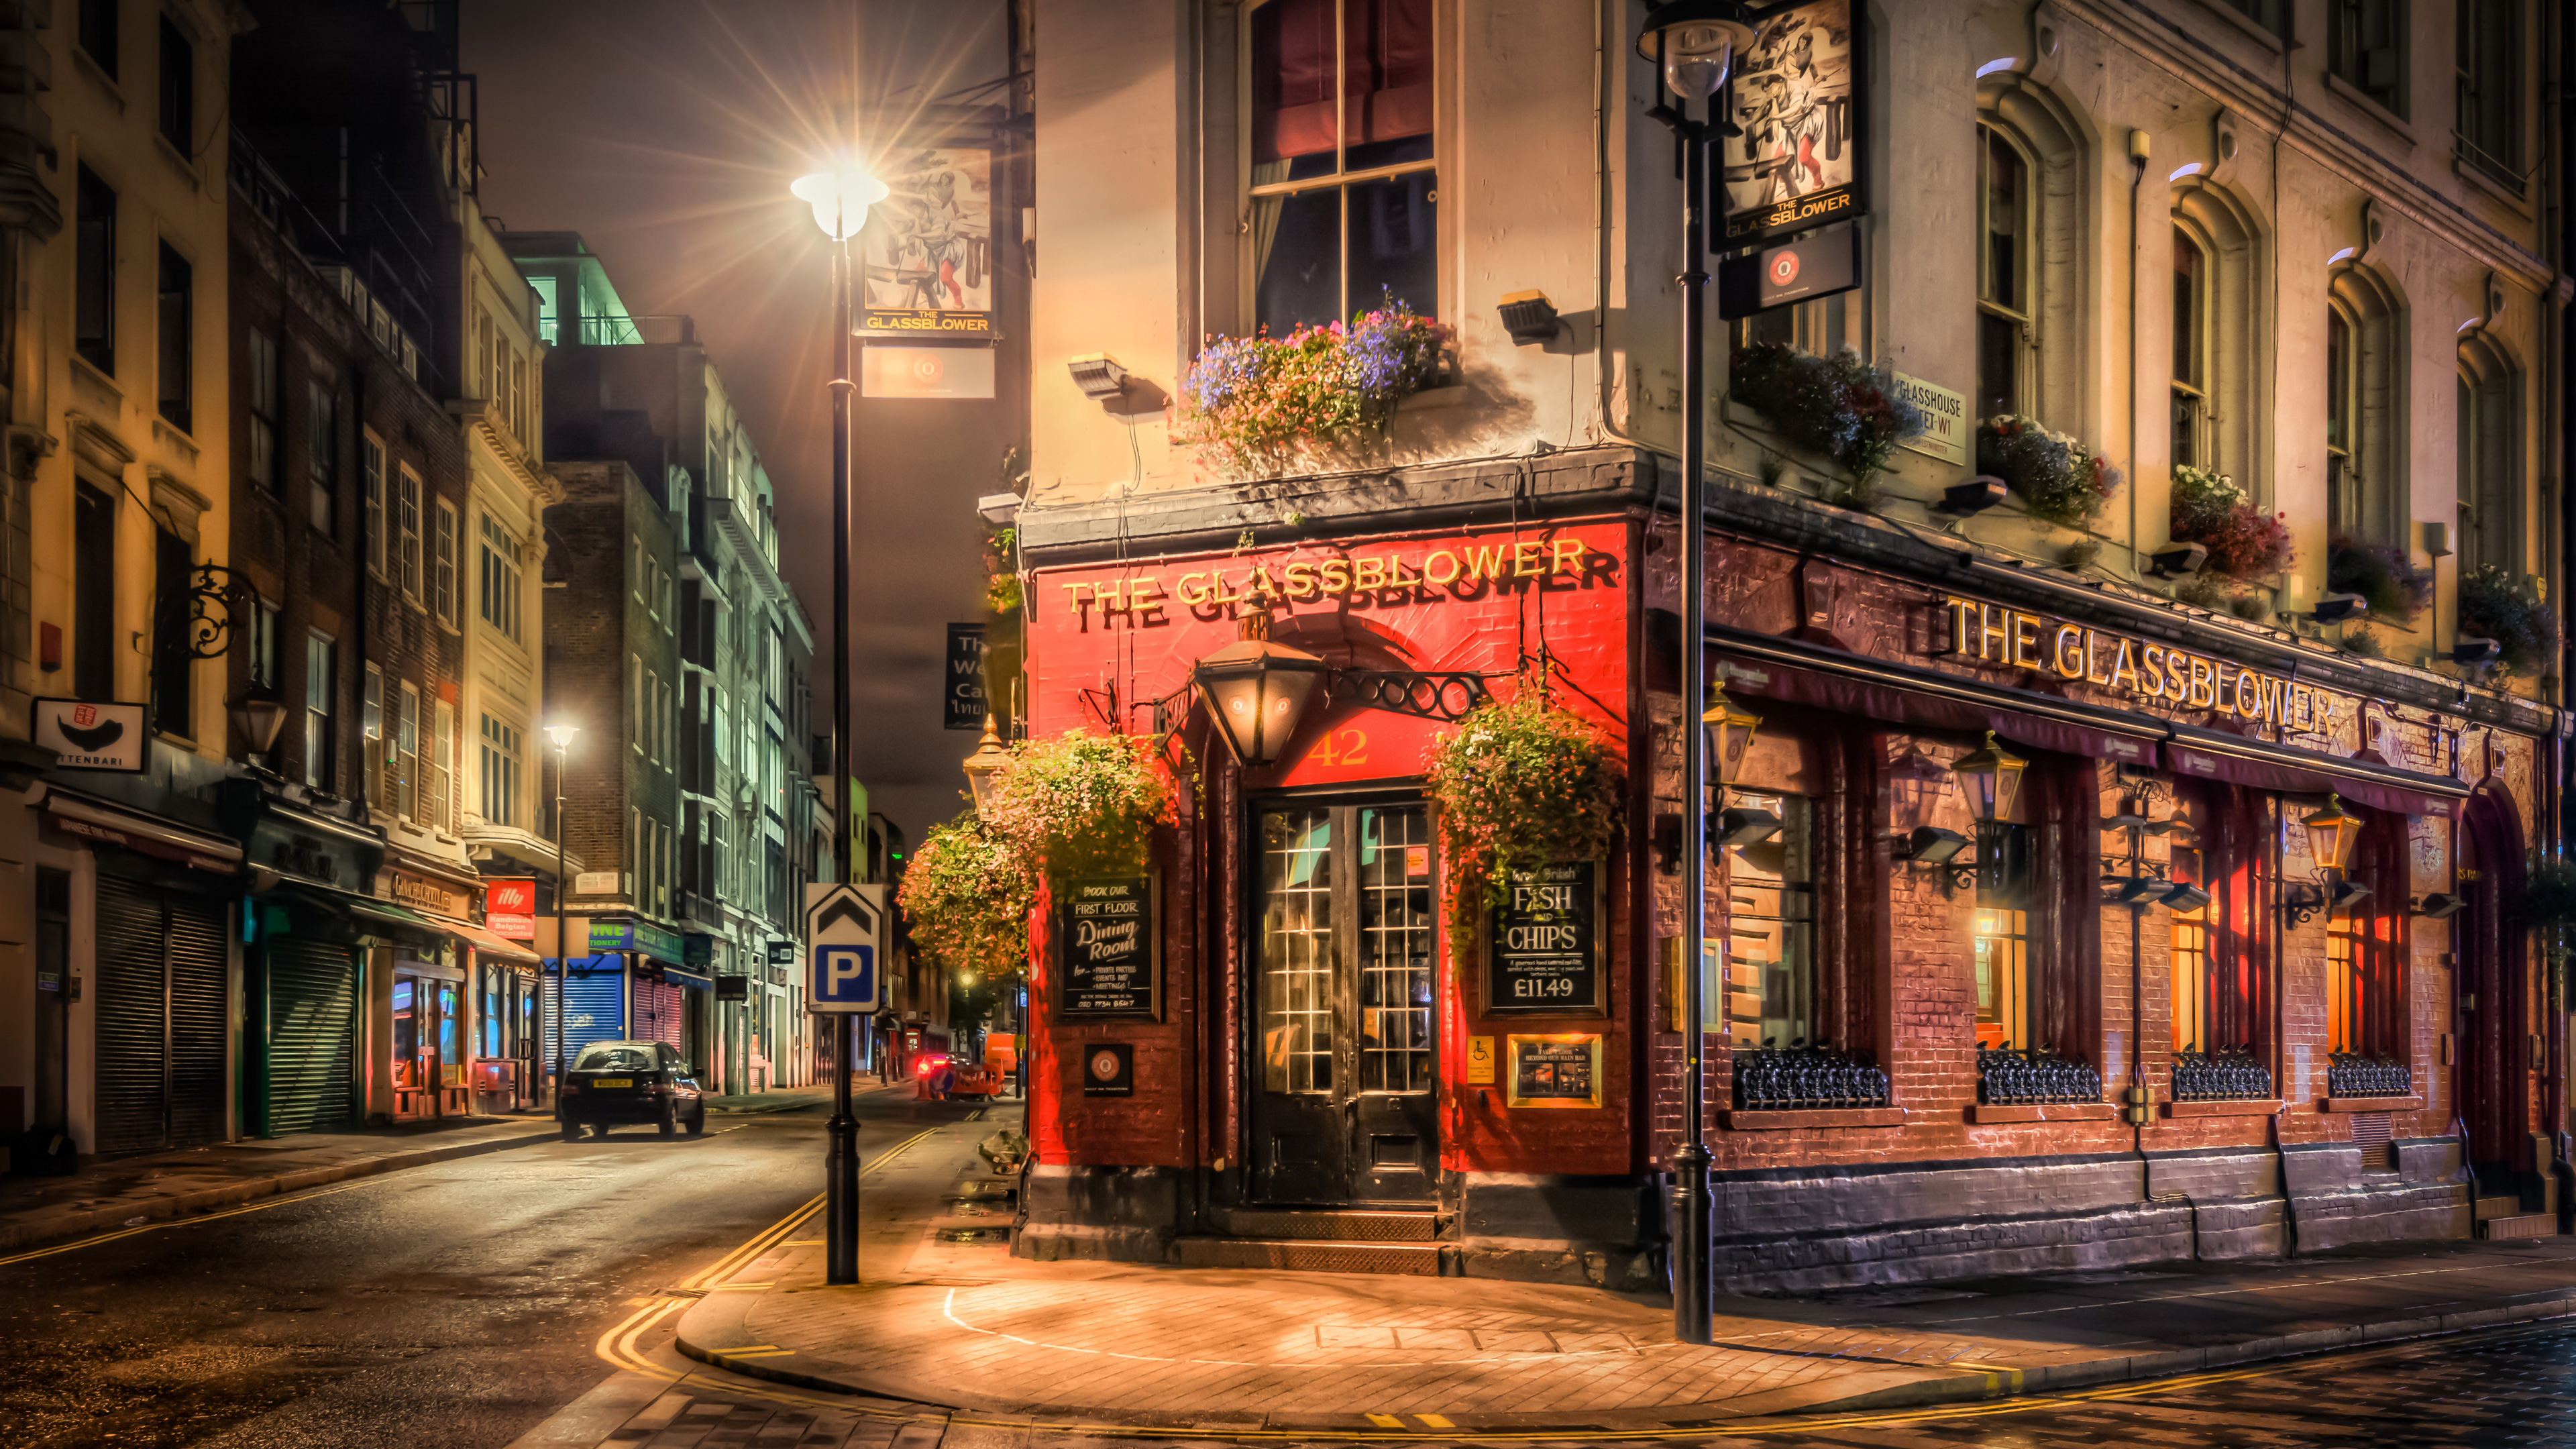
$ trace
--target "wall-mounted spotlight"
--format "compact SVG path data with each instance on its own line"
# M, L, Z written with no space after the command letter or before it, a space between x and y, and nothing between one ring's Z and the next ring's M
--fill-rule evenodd
M2314 621L2320 624L2337 623L2361 616L2368 610L2368 600L2359 594L2330 592L2320 596L2311 614Z
M976 507L982 522L997 528L1014 526L1022 501L1018 494L1002 493L980 497Z
M2002 504L2008 490L2003 480L1991 475L1980 475L1967 481L1951 486L1944 490L1943 501L1937 506L1938 511L1957 517L1965 518Z
M1965 836L1943 828L1926 825L1917 827L1907 835L1898 839L1896 846L1896 858L1917 865L1936 866L1949 864L1969 843Z
M1719 848L1742 846L1760 843L1778 835L1782 827L1781 819L1770 810L1737 806L1720 811L1712 842Z
M2172 886L2162 897L2162 903L2171 910L2178 912L2187 912L2199 909L2210 902L2212 896L2205 890L2190 883L2179 883Z
M2447 893L2436 892L2425 896L2415 907L2415 913L2428 919L2437 921L2446 920L2463 910L2468 903L2465 897Z
M2498 662L2501 655L2501 642L2492 638L2476 636L2461 636L2455 640L2451 653L2451 659L2456 664L2472 667L2490 666Z
M2371 888L2358 882L2346 879L2336 881L2329 890L2327 898L2330 909L2347 909L2372 894Z
M1129 375L1126 369L1107 353L1097 353L1074 358L1068 361L1068 369L1073 379L1087 398L1103 401L1120 396L1127 390Z
M1542 345L1556 338L1562 327L1560 314L1542 291L1526 290L1501 297L1498 307L1500 319L1516 346Z
M2207 557L2207 546L2194 542L2174 542L2150 555L2150 573L2160 578L2181 578L2198 574L2205 564Z
M2163 899L2169 889L2169 882L2156 877L2140 875L2108 878L2105 883L2110 886L2104 897L2104 904L2141 907L2150 906Z

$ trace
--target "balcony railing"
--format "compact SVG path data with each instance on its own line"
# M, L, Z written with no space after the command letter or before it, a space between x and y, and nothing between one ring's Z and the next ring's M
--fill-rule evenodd
M2172 1080L2173 1101L2267 1100L2275 1095L2271 1070L2257 1061L2249 1049L2238 1047L2203 1051L2189 1050L2175 1052Z
M687 343L696 343L693 320L686 315L586 316L579 318L577 333L579 344L587 346L612 346Z
M1825 1110L1882 1107L1888 1104L1889 1080L1868 1054L1846 1054L1827 1047L1794 1047L1785 1049L1738 1048L1733 1057L1734 1078L1733 1105L1738 1110Z

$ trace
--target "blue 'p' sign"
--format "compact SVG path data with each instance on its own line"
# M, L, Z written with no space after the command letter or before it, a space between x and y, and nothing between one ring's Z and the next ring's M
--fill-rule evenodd
M878 993L875 946L867 944L818 946L811 954L810 1009L822 1011L864 1011L876 1009Z

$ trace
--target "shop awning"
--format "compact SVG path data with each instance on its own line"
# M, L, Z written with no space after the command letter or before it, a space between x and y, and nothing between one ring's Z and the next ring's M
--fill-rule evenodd
M1967 733L1989 729L2008 742L2046 750L2144 765L2162 764L2176 773L2284 793L2321 795L2330 789L2358 804L2408 815L2448 815L2470 788L2456 779L2395 768L2371 761L2323 755L2209 729L2068 701L2030 691L1961 680L1930 670L1711 624L1706 638L1720 652L1727 689L1786 702L1922 728Z
M1721 651L1727 689L1831 711L1942 731L1968 733L1991 729L2005 741L2038 749L2147 766L2157 764L2157 742L2168 732L2162 721L2025 691L1961 680L1933 671L1711 624L1707 640Z
M68 833L130 849L137 853L220 874L233 874L239 870L245 854L240 843L105 800L49 787L43 803L44 810Z
M269 867L253 867L250 887L252 895L296 900L323 910L344 913L370 935L417 944L432 945L445 931L440 924L387 900Z
M510 941L476 925L441 917L432 917L436 927L455 937L474 950L479 957L522 965L534 966L542 959L524 943Z

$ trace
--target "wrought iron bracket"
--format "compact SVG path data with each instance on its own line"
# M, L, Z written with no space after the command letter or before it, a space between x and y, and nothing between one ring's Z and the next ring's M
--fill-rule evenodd
M1443 722L1454 722L1491 697L1485 682L1492 675L1466 671L1334 671L1332 687L1347 686L1358 700L1371 707Z
M2327 909L2328 902L2323 892L2313 884L2299 883L2283 893L2280 906L2284 916L2290 926L2302 926Z
M206 563L192 569L188 591L163 603L173 625L183 631L192 657L203 660L220 658L227 652L233 624L233 596L250 592L250 585L240 574L220 564Z

